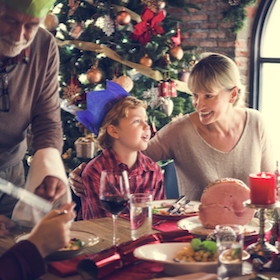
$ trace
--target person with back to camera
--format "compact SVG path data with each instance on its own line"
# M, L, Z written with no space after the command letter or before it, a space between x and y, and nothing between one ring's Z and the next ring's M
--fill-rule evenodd
M100 146L103 148L102 153L90 161L87 165L82 175L82 179L85 186L84 192L87 194L81 198L81 211L78 215L78 218L87 219L91 219L103 217L111 215L101 205L99 198L99 191L101 172L104 170L127 171L129 179L130 193L151 193L153 199L165 199L163 180L163 175L159 166L149 158L142 153L147 147L151 134L146 111L146 105L143 101L131 96L119 85L111 81L107 81L107 85L106 90L95 91L87 93L87 111L77 112L77 119L96 135ZM128 210L127 208L123 213Z
M25 178L23 160L27 149L26 140L27 132L30 126L33 137L32 146L33 158L26 181L26 188L49 201L57 203L57 208L61 204L71 200L71 194L61 157L63 139L60 106L58 90L58 78L59 60L58 49L53 35L40 26L44 21L45 17L54 4L55 0L0 0L0 116L1 120L0 127L0 177L20 187L25 187ZM0 191L0 213L11 218L13 210L13 220L35 223L42 217L38 212L34 213L30 209L19 202L14 210L17 200Z
M72 222L76 215L73 209L75 205L72 203L65 203L61 208L50 212L33 228L27 240L23 240L15 244L0 257L0 280L33 280L37 279L42 275L46 273L46 268L44 258L50 254L66 246L70 240L70 229ZM15 224L5 216L0 215L0 236L6 235L8 233L8 229L14 226Z
M192 101L195 111L175 121L168 124L158 131L156 135L150 140L145 154L155 161L173 159L176 170L180 194L185 194L190 200L200 200L203 191L209 183L221 178L236 178L248 185L249 173L273 172L275 167L275 161L270 140L260 112L256 110L245 107L241 91L242 87L240 79L240 74L236 65L233 60L224 55L212 53L204 54L193 68L189 76L188 85L192 95ZM85 165L81 165L70 173L70 185L76 194L83 196L83 187L80 176Z

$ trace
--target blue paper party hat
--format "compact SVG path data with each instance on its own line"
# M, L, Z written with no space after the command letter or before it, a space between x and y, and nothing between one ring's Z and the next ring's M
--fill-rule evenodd
M87 109L83 111L76 112L76 119L80 122L88 129L96 135L98 135L99 130L106 115L119 100L129 95L120 85L116 83L111 81L106 81L106 89L102 90L87 92L86 100L87 104Z

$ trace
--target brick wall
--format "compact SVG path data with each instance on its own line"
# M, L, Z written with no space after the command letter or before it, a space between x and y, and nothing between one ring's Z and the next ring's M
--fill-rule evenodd
M198 54L205 52L217 52L227 55L235 60L240 70L242 82L244 84L246 92L248 92L249 78L249 56L252 25L257 10L258 4L247 8L247 17L244 28L236 34L234 34L230 31L233 23L225 22L223 19L223 13L230 5L219 0L185 0L185 2L195 4L200 7L200 10L190 9L190 14L177 9L170 9L170 13L180 18L182 18L183 22L180 27L183 40L183 45L188 46L196 46L197 48L194 52Z

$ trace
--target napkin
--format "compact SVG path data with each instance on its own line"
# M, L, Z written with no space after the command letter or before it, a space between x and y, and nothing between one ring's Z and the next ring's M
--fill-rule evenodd
M177 222L179 221L175 220L170 219L164 220L164 218L157 218L153 217L153 223L152 228L159 231L164 232L174 231L178 230ZM160 224L155 224L158 222Z
M218 275L214 274L207 273L201 272L198 273L194 273L182 275L174 277L168 277L152 279L153 280L216 280Z
M39 150L35 153L31 163L25 186L26 189L34 193L35 189L39 186L45 177L49 175L56 177L60 179L68 186L67 178L61 156L58 150L54 148L45 148ZM44 213L41 211L20 201L19 200L15 207L13 212L12 219L17 222L21 225L29 227L32 227L39 222L46 213ZM54 202L53 208L59 208L63 203L68 202L72 200L70 188L67 186L67 191L61 198Z

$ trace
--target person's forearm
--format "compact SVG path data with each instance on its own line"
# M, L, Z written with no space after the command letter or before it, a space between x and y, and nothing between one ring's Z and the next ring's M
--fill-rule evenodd
M16 244L3 255L0 259L0 280L29 280L36 279L45 273L45 266L44 261L36 247L29 241L25 240L20 242Z

